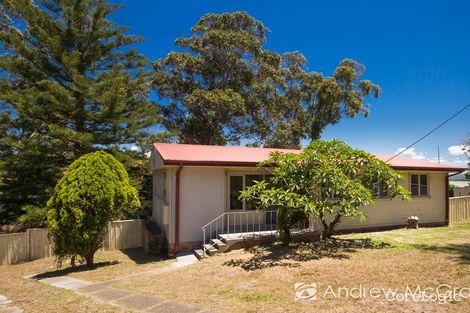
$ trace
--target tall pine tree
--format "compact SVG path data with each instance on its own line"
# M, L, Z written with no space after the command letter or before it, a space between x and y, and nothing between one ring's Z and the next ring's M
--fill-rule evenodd
M129 29L118 25L109 19L109 15L121 7L102 0L3 0L0 5L1 24L0 29L0 48L2 53L0 57L0 118L2 124L0 128L0 219L17 215L20 207L26 204L44 205L61 171L76 158L98 148L112 148L117 152L122 145L138 142L147 136L145 129L157 123L158 117L156 106L149 99L149 75L147 59L131 47L138 42L142 39L128 34Z

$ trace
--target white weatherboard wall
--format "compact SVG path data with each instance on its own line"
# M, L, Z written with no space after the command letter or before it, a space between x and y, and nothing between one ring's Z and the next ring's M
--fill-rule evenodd
M217 167L184 167L181 172L180 180L180 242L193 242L202 240L201 227L224 212L224 185L225 169Z
M362 209L368 217L367 221L362 224L358 218L343 218L343 221L338 225L337 230L357 229L371 227L380 227L401 225L405 225L409 216L419 216L419 223L444 223L446 215L446 187L445 180L448 173L442 172L417 172L428 174L429 183L428 192L429 196L421 197L412 197L411 202L403 201L399 197L392 199L383 198L375 199L375 205L370 205ZM409 173L405 171L402 175L404 179L400 183L409 189Z

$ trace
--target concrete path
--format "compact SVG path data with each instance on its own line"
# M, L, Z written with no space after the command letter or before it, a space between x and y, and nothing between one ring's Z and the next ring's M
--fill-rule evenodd
M12 306L11 307L12 301L0 294L0 313L21 313L24 311L18 307Z
M176 261L168 266L149 271L123 276L113 280L94 283L66 276L62 276L50 278L38 279L41 282L57 287L72 290L79 294L87 296L98 302L114 305L137 311L148 312L171 313L181 312L190 313L200 312L209 313L208 309L164 299L151 295L144 295L118 289L112 287L115 283L136 279L148 278L148 276L173 271L187 266L193 264L199 260L193 255L186 254L177 256ZM5 313L1 310L0 313Z

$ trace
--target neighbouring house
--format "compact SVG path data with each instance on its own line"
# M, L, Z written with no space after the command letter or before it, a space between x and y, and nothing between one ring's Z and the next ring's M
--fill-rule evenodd
M466 180L458 180L460 181L454 180L452 180L448 182L452 188L451 196L453 197L466 196L470 196L470 181Z
M266 173L255 166L260 162L267 159L270 153L275 150L287 153L299 153L300 150L259 148L231 146L219 146L155 143L152 148L150 166L153 173L153 216L166 236L170 251L174 252L199 247L206 238L211 239L212 234L234 233L246 231L270 231L275 223L275 212L254 210L253 202L238 200L239 191L254 182L264 179ZM445 225L448 220L448 193L449 173L462 173L465 169L450 165L440 164L400 157L396 157L388 163L402 174L402 184L412 192L412 201L403 201L397 198L393 199L387 198L387 190L381 190L377 192L375 204L363 208L369 220L362 224L359 219L345 218L339 226L338 230L356 230L386 228L406 225L408 216L419 216L420 225ZM388 160L391 155L377 155L378 159Z

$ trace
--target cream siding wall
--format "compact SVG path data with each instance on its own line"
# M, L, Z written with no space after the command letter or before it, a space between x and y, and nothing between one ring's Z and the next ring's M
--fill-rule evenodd
M367 221L362 224L358 218L344 218L342 222L338 225L337 230L357 229L360 228L405 225L407 221L407 217L415 215L419 217L421 223L445 223L446 198L445 181L447 173L443 172L411 172L414 173L424 173L428 174L429 183L428 192L429 196L421 197L412 197L411 202L401 200L401 198L390 199L380 198L375 200L375 205L370 205L362 209L368 217ZM401 182L402 185L409 189L409 171L401 174L404 178Z
M228 211L227 200L227 175L234 172L256 172L255 168L246 168L198 167L185 166L181 172L180 215L180 243L201 241L201 227L224 212ZM445 223L445 205L446 201L445 180L447 173L443 172L412 172L416 173L425 173L429 175L429 196L423 197L413 197L411 202L403 201L398 198L392 200L388 199L376 199L375 204L362 208L368 217L367 221L362 224L358 218L344 218L337 229L342 230L375 227L405 225L407 217L417 215L420 219L420 223ZM174 208L177 167L163 167L167 172L167 218L163 217L163 204L158 198L154 197L153 210L154 217L160 222L167 220L168 224L164 223L164 229L170 244L175 242L174 223ZM409 172L402 173L403 179L401 183L409 189ZM258 220L257 213L253 219Z
M225 171L223 168L211 167L205 167L198 168L184 167L181 172L180 207L180 242L191 242L202 240L201 227L224 212L224 183Z

